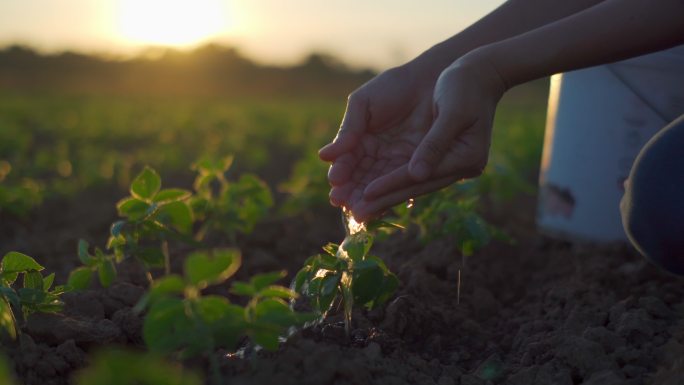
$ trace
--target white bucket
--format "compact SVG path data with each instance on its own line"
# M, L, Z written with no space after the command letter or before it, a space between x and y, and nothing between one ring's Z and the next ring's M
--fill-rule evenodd
M684 112L684 45L668 50L616 63L555 75L551 79L548 111L541 169L537 222L540 232L566 239L602 242L626 241L619 210L619 203L624 191L624 181L629 174L633 162L642 147L655 133Z

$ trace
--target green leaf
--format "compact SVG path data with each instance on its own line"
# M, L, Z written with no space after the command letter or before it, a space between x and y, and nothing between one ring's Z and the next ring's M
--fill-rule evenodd
M284 301L280 299L265 299L257 304L254 311L255 319L252 323L252 337L256 343L269 350L276 350L279 344L279 336L285 332L291 326L296 326L300 320Z
M395 292L399 285L399 279L394 274L390 273L389 275L385 276L381 286L378 294L372 305L373 308L386 302Z
M269 324L264 324L257 322L252 324L252 331L251 335L254 342L262 347L267 350L274 351L279 347L279 337L281 333L279 329L274 330L274 326Z
M300 269L296 275L294 280L293 283L293 287L296 292L301 293L305 283L309 275L310 271L309 267L305 266L304 268Z
M173 274L171 275L165 276L158 279L154 282L150 291L154 296L171 295L182 294L185 288L185 283L182 278L178 275Z
M17 334L15 320L11 307L8 302L4 298L0 298L0 328L6 331L11 338L15 339Z
M127 222L122 220L116 222L112 224L110 231L111 235L115 238L119 237L122 233L127 223Z
M157 193L160 189L161 185L161 179L157 172L150 167L146 166L136 177L132 182L130 189L131 195L142 200L151 200Z
M261 300L255 307L255 319L261 322L265 322L277 325L285 328L296 325L293 324L294 319L292 310L284 300L277 298L270 298Z
M248 325L245 315L245 309L237 305L229 304L227 308L223 312L222 317L211 325L213 331L216 347L222 347L231 350L235 349L240 337L246 334Z
M183 293L185 289L185 281L178 275L172 274L160 278L154 281L149 291L143 295L133 309L137 313L141 312L150 304L166 296L173 295L179 295Z
M2 294L9 303L16 308L19 308L21 305L19 298L16 292L12 289L13 288L0 286L0 294Z
M23 287L26 288L41 290L43 289L43 278L41 273L37 271L29 271L25 273L24 272Z
M3 283L8 286L13 284L16 280L18 277L19 273L6 273L2 272L4 273L0 273L0 279L1 277Z
M253 286L256 291L260 291L270 285L285 277L288 271L282 270L280 271L272 272L260 274L253 276L250 280L251 285Z
M324 314L328 312L338 294L338 286L340 282L342 276L341 272L337 274L329 274L322 278L319 289L317 293L317 303L318 309L321 314Z
M188 233L192 231L193 218L193 214L191 209L186 202L178 201L174 201L160 207L157 211L156 218L161 222L178 230L183 233Z
M134 221L140 220L144 218L149 215L150 204L147 203L139 199L128 197L130 198L125 198L117 203L117 208L119 216L126 217L131 220Z
M340 247L348 256L351 260L356 261L362 260L368 252L371 246L372 242L371 237L367 234L363 232L360 232L355 234L346 236Z
M339 283L341 279L342 273L338 273L336 274L328 274L324 276L321 283L320 290L321 295L327 295L331 294L335 292Z
M198 193L202 193L207 195L211 193L210 185L212 181L216 179L215 174L211 173L204 173L198 175L193 183L193 187ZM197 203L197 208L207 206L209 202L205 198ZM195 207L195 205L192 206Z
M15 251L11 251L4 256L1 263L1 269L3 274L8 274L24 272L31 270L40 271L45 268L39 264L32 258L24 254Z
M248 296L252 296L257 293L254 287L254 286L248 283L242 282L234 282L231 287L230 292L237 295Z
M165 263L165 259L163 251L158 247L144 247L136 249L135 256L141 260L148 267L163 267Z
M89 243L82 239L80 239L78 243L78 255L79 259L84 265L88 266L92 266L94 262L88 251L89 247Z
M210 255L203 252L196 252L191 254L186 258L184 268L185 274L190 283L200 288L203 288L210 284L214 284L223 282L235 273L241 264L241 257L239 251L234 249L217 249L212 251Z
M46 297L46 293L44 291L30 288L22 288L17 291L20 301L23 306L27 306L36 305L44 302Z
M227 312L230 306L230 302L224 297L213 295L209 295L198 298L196 302L196 308L202 320L206 323L210 325L222 319L223 315Z
M53 294L57 295L65 293L67 290L67 286L63 285L56 285L50 293Z
M372 261L364 261L369 263L366 267L360 268L356 264L354 267L352 283L352 292L354 296L354 302L363 305L373 300L379 292L379 283L381 283L384 277L384 274L381 268L375 263L370 263Z
M89 365L84 369L79 370L71 383L76 385L200 385L205 383L198 375L175 362L169 362L155 354L108 348L107 350L102 350L96 353L93 360L89 355Z
M341 260L334 256L333 256L326 254L319 254L318 259L319 267L322 268L329 270L338 270L340 267Z
M177 350L183 346L189 338L193 338L193 335L188 335L188 331L192 330L192 322L187 316L184 302L180 299L167 297L153 303L145 318L143 326L143 338L148 348L154 352L169 353Z
M67 284L71 289L76 290L84 290L89 288L91 282L92 276L92 272L91 268L87 267L79 267L71 272L68 279Z
M288 288L282 286L276 285L272 285L265 288L260 291L258 295L265 297L272 297L281 298L287 300L293 299L297 298L298 294L294 291Z
M323 248L324 251L331 256L335 256L339 247L339 245L334 243L327 243Z
M370 220L366 225L367 231L372 232L374 232L380 229L404 229L405 227L399 224L385 221L381 220Z
M98 272L99 280L102 286L106 288L110 286L116 278L117 274L115 265L111 259L104 259L98 266Z
M190 197L192 194L191 192L183 189L172 188L170 189L165 189L158 192L154 197L153 201L161 205L167 204L171 202L182 201Z
M229 169L233 162L234 157L232 155L219 159L209 157L205 157L199 160L193 164L193 169L199 171L206 173L225 173Z
M51 273L43 279L43 290L45 291L49 291L53 284L55 277L55 273Z

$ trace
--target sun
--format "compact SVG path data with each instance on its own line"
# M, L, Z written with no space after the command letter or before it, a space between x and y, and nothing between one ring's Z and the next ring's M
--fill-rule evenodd
M118 0L118 24L120 36L133 44L174 46L179 47L195 45L226 33L230 28L230 21L227 0Z

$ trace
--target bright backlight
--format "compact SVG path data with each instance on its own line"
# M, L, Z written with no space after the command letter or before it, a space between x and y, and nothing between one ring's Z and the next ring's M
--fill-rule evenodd
M119 0L119 29L123 38L137 44L145 44L179 46L193 45L213 38L226 32L230 29L227 5L224 0Z

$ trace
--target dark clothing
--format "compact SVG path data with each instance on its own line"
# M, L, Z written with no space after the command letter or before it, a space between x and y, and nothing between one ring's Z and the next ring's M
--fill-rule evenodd
M621 204L622 219L625 230L631 242L641 253L657 265L675 274L684 275L684 114L655 135L644 147L635 159Z

